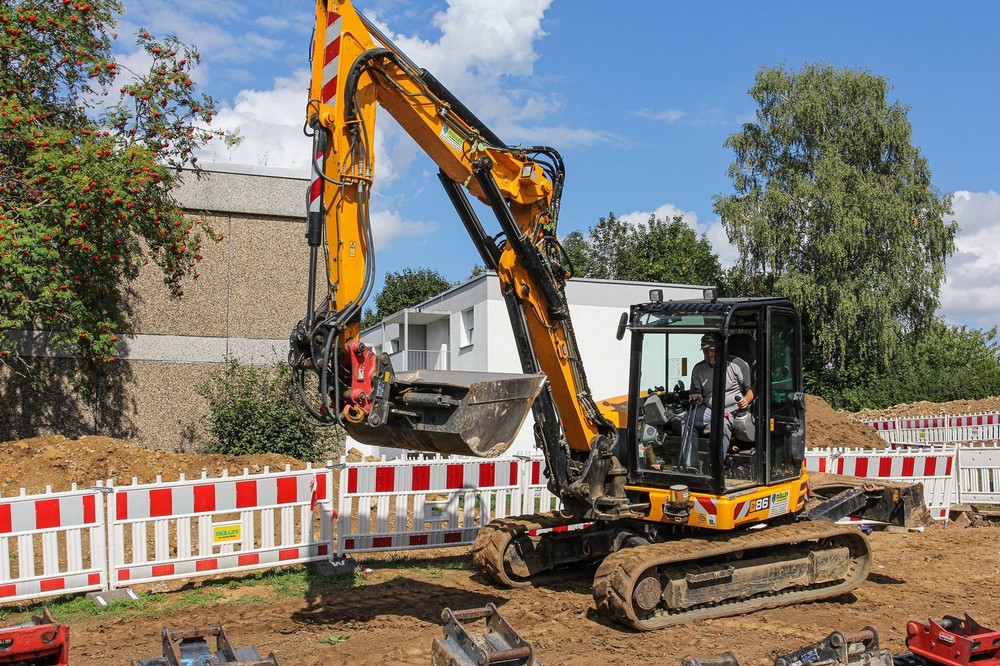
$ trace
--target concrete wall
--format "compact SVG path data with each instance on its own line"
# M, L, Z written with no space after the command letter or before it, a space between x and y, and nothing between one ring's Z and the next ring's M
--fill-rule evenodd
M307 171L209 164L201 179L188 172L174 195L188 212L205 214L214 230L224 237L219 242L205 241L199 279L185 282L181 300L170 299L156 266L145 267L134 285L133 305L139 335L122 343L112 388L103 388L96 408L83 404L70 387L55 379L35 387L26 379L0 374L0 410L10 416L0 424L0 441L42 434L102 434L126 439L154 448L189 450L193 445L208 407L193 388L229 356L250 364L274 364L286 358L289 333L305 312L308 249L303 234ZM53 373L66 366L67 360L51 359Z

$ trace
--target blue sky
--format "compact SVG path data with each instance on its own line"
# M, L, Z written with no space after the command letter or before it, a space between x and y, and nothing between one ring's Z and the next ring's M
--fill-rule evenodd
M545 143L561 151L568 167L559 234L586 229L610 212L633 219L678 214L710 238L725 265L735 256L712 210L712 196L732 191L726 172L733 155L722 142L752 117L756 108L746 92L760 66L822 62L839 67L865 68L892 81L891 98L909 106L914 140L929 162L937 189L955 193L955 215L962 228L942 294L942 313L952 322L990 328L1000 320L1000 93L995 71L1000 59L1000 3L985 2L711 3L640 1L603 3L589 0L360 0L355 5L378 23L417 64L430 70L508 143ZM310 2L127 0L118 48L124 62L141 64L130 39L140 25L157 35L172 32L201 50L203 63L195 75L200 88L218 100L220 127L239 127L245 143L232 151L205 152L203 160L306 169L310 147L302 133L314 5ZM436 269L450 280L465 280L478 258L437 181L435 167L384 113L378 123L377 184L373 200L379 276L408 267Z

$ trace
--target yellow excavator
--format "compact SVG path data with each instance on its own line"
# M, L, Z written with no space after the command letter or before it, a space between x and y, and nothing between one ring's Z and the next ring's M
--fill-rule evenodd
M318 0L306 126L313 139L313 174L307 218L310 265L306 315L290 336L293 392L306 417L318 423L339 424L356 440L418 451L490 457L504 452L532 410L536 443L544 457L548 487L563 501L561 513L498 519L483 527L473 549L476 568L499 585L517 587L597 564L593 590L598 611L617 622L641 630L839 595L862 584L870 567L870 547L861 530L830 521L867 511L889 521L914 508L921 497L895 491L849 490L816 514L806 513L805 429L800 320L791 302L783 298L664 300L658 290L623 314L616 337L631 333L630 377L627 395L600 403L591 396L563 289L573 270L555 234L565 173L561 155L549 146L508 146L430 73L419 68L347 0ZM376 354L359 340L362 305L373 289L374 272L369 202L375 169L373 148L377 105L390 114L440 169L439 178L485 265L499 276L524 374L516 375L431 371L395 372L387 354ZM725 405L728 367L738 361L756 396L746 411L711 410L708 423L699 423L690 387L705 347L725 361L700 369L704 402ZM479 218L468 195L488 206L500 230L488 232ZM585 529L558 529L583 522Z

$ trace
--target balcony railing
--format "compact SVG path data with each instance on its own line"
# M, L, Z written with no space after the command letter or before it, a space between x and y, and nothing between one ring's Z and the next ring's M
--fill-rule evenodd
M449 353L438 350L403 350L390 355L394 371L412 371L422 369L449 370Z

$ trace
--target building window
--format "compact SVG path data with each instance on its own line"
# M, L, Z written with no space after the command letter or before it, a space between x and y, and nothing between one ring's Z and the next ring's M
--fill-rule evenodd
M461 335L460 346L464 347L472 345L474 340L473 335L475 322L474 321L474 308L470 308L461 312Z

